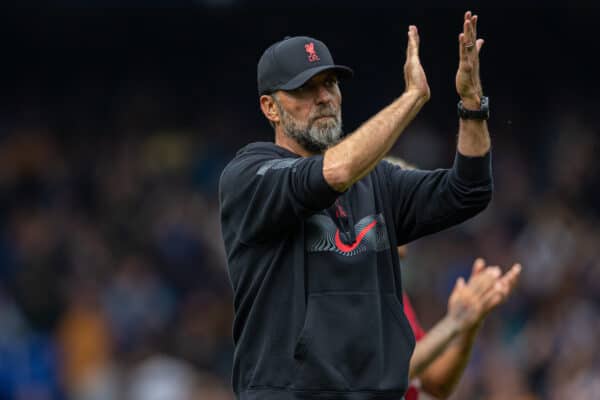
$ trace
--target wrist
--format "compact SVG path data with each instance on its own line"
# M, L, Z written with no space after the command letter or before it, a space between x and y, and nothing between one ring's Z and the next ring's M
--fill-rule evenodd
M457 112L460 119L487 120L490 114L489 99L490 98L483 96L476 98L470 97L460 101L457 106Z
M409 98L419 104L423 104L429 100L430 95L428 90L417 88L409 88L404 91L402 98L403 97L405 97Z
M469 327L463 332L462 331L457 342L461 344L462 346L466 347L472 345L476 338L483 321L482 319L475 324Z
M443 325L447 330L451 337L455 337L466 329L466 326L464 321L454 316L447 314L441 322L443 322Z
M479 110L481 107L481 99L480 95L475 97L461 97L461 100L464 108L468 110Z

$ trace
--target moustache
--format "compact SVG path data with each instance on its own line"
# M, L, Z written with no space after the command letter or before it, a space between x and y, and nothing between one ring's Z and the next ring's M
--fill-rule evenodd
M322 112L311 118L311 123L313 123L317 120L321 118L334 118L337 122L339 119L339 114L334 110L327 110L326 112Z

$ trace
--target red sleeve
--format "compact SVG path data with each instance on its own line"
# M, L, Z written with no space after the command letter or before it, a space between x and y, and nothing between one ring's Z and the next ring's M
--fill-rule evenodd
M418 322L415 312L406 293L403 293L403 300L404 312L410 324L414 334L417 341L421 339L425 334L425 332Z

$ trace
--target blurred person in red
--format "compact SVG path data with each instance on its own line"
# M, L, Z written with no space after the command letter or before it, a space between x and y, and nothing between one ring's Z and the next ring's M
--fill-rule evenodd
M416 339L416 343L409 367L409 377L412 383L405 395L405 400L415 400L419 398L419 390L437 398L446 398L450 396L461 377L467 365L475 339L486 315L508 297L517 282L521 269L520 264L516 264L505 274L501 276L500 268L496 266L486 266L484 259L478 258L473 265L471 275L466 282L461 276L457 281L449 298L447 314L427 332L423 330L407 295L403 294L403 307ZM398 250L399 254L405 254L407 246L400 246Z
M477 16L466 12L463 21L463 31L459 36L459 65L456 78L459 118L457 151L453 168L430 171L405 171L389 163L380 162L431 95L419 55L419 36L415 26L410 26L404 71L405 90L403 94L349 135L341 134L341 93L337 79L353 74L348 67L336 65L326 45L317 39L301 36L287 38L270 46L261 56L257 70L261 110L274 129L275 143L260 142L246 145L224 169L219 186L222 232L235 299L233 388L240 400L299 399L322 397L340 400L400 399L407 390L409 362L414 346L414 336L402 309L402 277L395 247L458 224L482 212L492 197L490 139L486 122L490 111L479 80L479 51L484 42L476 34Z

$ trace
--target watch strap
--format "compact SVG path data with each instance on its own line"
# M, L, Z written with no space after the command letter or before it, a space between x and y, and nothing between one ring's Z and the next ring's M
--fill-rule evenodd
M481 96L480 110L472 110L464 108L462 100L458 102L457 111L459 118L464 119L486 120L489 119L490 112L489 103L489 98L486 96Z

